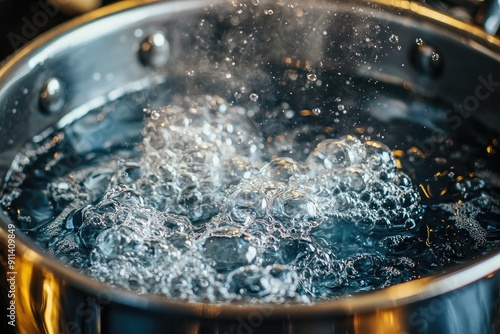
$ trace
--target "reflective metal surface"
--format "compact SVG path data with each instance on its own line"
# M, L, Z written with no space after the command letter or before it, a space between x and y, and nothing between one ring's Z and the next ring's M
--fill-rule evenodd
M48 113L58 113L63 109L65 99L64 94L64 88L63 83L56 78L49 78L44 84L40 93L40 106L42 110Z
M170 50L169 43L164 34L160 31L159 31L152 34L145 39L141 44L139 51L139 56L141 60L146 66L150 66L157 69L162 67L166 65L168 61L169 57Z
M387 333L392 334L415 333L483 334L500 332L500 253L495 253L444 273L394 286L383 290L310 306L254 306L191 304L174 302L153 296L141 296L111 288L92 280L61 264L38 249L23 235L16 233L15 253L15 271L9 269L9 218L0 213L0 286L2 298L10 293L8 279L15 277L16 327L6 324L1 333ZM11 59L0 71L0 179L4 179L14 155L27 140L60 121L61 116L75 110L84 112L116 98L128 91L138 91L162 81L165 75L175 75L205 60L190 56L195 47L185 32L197 17L197 12L208 5L206 1L185 1L144 4L127 1L89 14L62 26L38 39ZM369 28L368 22L389 27L388 31L399 36L399 43L405 52L389 53L373 66L354 64L352 56L339 49L327 50L326 46L332 35L339 38L338 42L353 46L357 40L354 35L341 34L332 26L325 26L329 33L311 43L302 43L294 52L298 59L321 58L327 68L342 65L354 73L386 82L411 83L413 89L451 103L475 93L479 80L500 74L500 40L484 31L412 2L398 1L345 1L315 2L319 9L310 11L307 20L320 23L328 7L331 15L363 16L362 24L356 27L360 32ZM169 43L169 60L161 63L161 69L154 71L143 63L138 53L145 37L163 30ZM444 60L441 71L431 76L412 64L415 38L423 38L438 49ZM40 93L44 84L51 77L57 77L64 85L65 102L60 115L41 112ZM495 86L474 116L500 130L500 91ZM255 46L254 53L260 55L256 62L280 63L287 55L280 46L271 50L264 44ZM4 320L8 314L8 299L1 298L0 315ZM280 35L279 46L296 39L296 35ZM95 80L93 73L103 73L107 80ZM280 30L277 24L270 26L269 34Z

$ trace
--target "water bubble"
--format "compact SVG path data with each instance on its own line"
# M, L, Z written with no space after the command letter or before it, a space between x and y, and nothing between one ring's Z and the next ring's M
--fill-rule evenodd
M297 222L312 221L317 221L320 219L320 215L317 203L313 196L309 195L305 192L297 189L292 189L281 192L273 198L271 205L272 214L274 217L284 219L284 221L288 221L293 224Z
M347 135L340 138L344 143L348 146L351 153L351 159L353 163L354 164L358 164L364 161L364 160L366 156L366 150L365 145L356 137L351 135Z
M238 184L242 179L247 179L252 175L253 169L251 165L245 157L237 156L226 160L221 163L215 175L219 182L223 190L230 187L230 186Z
M307 161L310 165L317 166L321 166L328 170L336 168L342 168L350 166L356 159L353 152L351 151L349 146L342 141L333 139L328 139L318 144L317 146L308 157Z
M157 111L155 110L151 112L150 116L152 120L158 120L160 117L160 113Z
M271 283L260 267L253 265L239 268L229 274L227 279L230 290L234 292L234 293L243 294L259 298L265 297L271 294Z
M295 176L299 176L306 172L305 168L291 158L279 158L271 161L262 167L259 173L268 179L278 181L287 181L291 178Z
M419 45L419 46L424 44L423 39L421 38L416 38L416 44Z
M431 56L432 61L436 61L435 62L439 61L440 57L440 55L438 53L434 52L433 52Z
M237 231L234 230L226 232L219 236L212 236L207 238L203 246L204 252L208 258L214 261L214 267L217 272L228 272L243 266L249 265L255 260L257 253L257 249L253 246L251 244L248 239L242 236L237 236Z
M225 205L225 212L229 213L234 221L241 223L245 222L253 216L260 218L262 218L266 216L268 205L268 199L262 191L262 190L255 188L250 185L237 188L230 196Z
M364 190L368 181L368 174L362 170L354 168L350 168L346 170L346 172L350 179L350 188L359 193L360 192Z
M390 149L385 145L379 142L371 141L367 141L365 144L367 159L372 169L378 171L383 172L388 179L393 177L397 167L396 166L395 158Z

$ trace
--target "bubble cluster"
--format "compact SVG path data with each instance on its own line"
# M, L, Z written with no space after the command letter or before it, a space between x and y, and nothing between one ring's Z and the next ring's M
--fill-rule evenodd
M170 105L155 110L145 109L141 157L103 161L99 167L91 166L75 170L69 178L57 178L47 187L52 200L69 205L52 223L43 228L46 235L63 235L48 246L52 253L100 281L140 293L151 293L182 300L218 302L238 301L282 303L287 302L307 303L341 296L352 291L370 290L414 278L412 260L396 256L388 257L383 247L369 246L389 236L397 237L414 229L422 214L419 198L409 177L398 171L392 151L380 142L362 141L353 135L322 140L307 155L269 158L262 136L248 118L244 109L216 96L175 97ZM295 138L289 135L280 139L280 146L293 147Z
M419 194L413 189L411 179L406 175L397 171L394 157L389 149L381 143L369 141L363 143L353 136L348 136L338 139L328 139L319 143L304 162L300 163L290 158L277 158L267 163L255 174L229 189L228 194L223 206L223 211L230 216L231 222L244 222L250 219L271 219L280 221L286 227L301 227L306 226L322 228L329 228L338 221L347 222L362 229L367 232L373 230L403 231L413 228L421 217L422 210L419 204Z
M261 139L254 134L249 122L245 121L244 110L239 107L230 107L226 101L218 97L204 96L198 98L185 100L155 111L146 110L148 118L143 129L143 155L140 161L125 162L123 167L111 180L111 186L117 186L123 184L140 193L146 204L160 210L187 216L195 223L205 221L217 213L225 188L248 176L253 170L248 160L257 159L257 151L262 149Z
M475 239L474 247L478 247L485 244L488 236L488 232L493 233L497 231L498 227L494 226L495 223L491 220L485 220L492 225L485 228L480 222L479 216L491 213L499 214L498 207L499 203L489 196L485 194L483 194L469 202L447 203L439 204L439 208L451 215L450 219L454 221L457 228L467 231L471 238Z

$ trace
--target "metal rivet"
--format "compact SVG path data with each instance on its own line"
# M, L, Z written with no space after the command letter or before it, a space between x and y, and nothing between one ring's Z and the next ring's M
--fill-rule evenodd
M432 46L426 43L420 42L414 50L413 55L413 62L416 68L422 73L427 75L431 77L437 77L441 73L443 66L443 61L442 56L438 50Z
M165 36L162 32L156 32L148 36L141 44L139 52L140 59L144 65L149 66L155 68L159 68L165 66L169 59L170 47L168 41Z
M40 105L43 111L47 113L54 114L61 112L65 102L64 88L62 84L58 78L51 78L47 79L43 86L39 97L40 101Z

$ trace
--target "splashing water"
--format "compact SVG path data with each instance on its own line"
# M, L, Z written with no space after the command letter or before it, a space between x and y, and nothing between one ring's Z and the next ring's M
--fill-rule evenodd
M301 145L295 135L278 136L270 142L243 106L232 105L219 96L180 97L162 108L145 109L139 150L129 147L117 149L110 155L87 155L86 162L63 176L41 178L46 183L31 189L24 173L17 179L15 171L2 198L3 207L11 212L18 211L17 220L24 230L50 253L100 281L140 293L149 293L187 301L221 302L240 301L277 303L290 302L309 303L324 299L338 298L355 292L373 290L413 279L431 270L439 254L445 252L440 261L451 262L445 247L430 248L423 245L430 240L422 240L422 225L432 225L429 213L410 177L402 171L393 152L381 142L350 135L308 141L309 150L295 150L301 154L281 154ZM486 228L478 222L480 216L499 206L492 197L482 195L471 202L438 204L432 208L455 222L455 229L468 237L455 242L462 249L482 248L490 237ZM42 145L34 156L50 153L50 145ZM66 140L62 133L50 141L53 146ZM46 171L57 166L57 162L49 162Z

